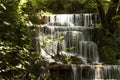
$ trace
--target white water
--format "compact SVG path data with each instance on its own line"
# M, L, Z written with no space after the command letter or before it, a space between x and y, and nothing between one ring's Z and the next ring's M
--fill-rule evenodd
M46 40L49 38L47 45L41 51L42 57L43 55L46 59L47 60L51 62L56 62L52 59L51 55L53 56L57 54L58 53L62 54L60 55L65 55L69 56L74 55L78 55L79 58L83 59L84 64L83 64L84 66L79 65L80 69L80 73L78 73L79 69L76 65L72 65L73 74L74 80L108 80L106 79L115 80L113 79L118 80L120 79L120 67L116 65L116 66L93 65L94 63L97 64L102 64L99 62L100 60L98 52L96 43L92 42L91 39L91 30L94 29L94 28L97 23L96 23L98 18L97 17L96 15L94 16L91 14L62 14L58 15L50 15L50 17L48 21L52 23L55 22L70 22L70 24L74 24L75 25L64 26L60 26L63 24L59 24L59 26L53 24L52 25L45 24L46 27L42 26L44 27L40 28L44 34L41 39ZM59 40L62 35L64 37L62 41L60 42ZM39 52L39 46L37 41L37 49ZM87 63L88 60L92 65L88 65L88 61ZM57 41L52 41L55 39ZM94 21L93 18L93 16L94 17ZM72 48L71 50L69 49ZM40 35L39 37L41 37ZM42 42L41 44L43 44ZM78 77L79 75L79 79ZM87 71L84 71L85 70ZM82 75L83 74L85 75Z
M97 47L96 43L95 43L89 40L91 39L90 35L91 37L91 33L90 31L95 27L91 26L88 25L94 25L92 20L92 14L66 14L68 15L64 14L59 14L61 15L51 15L48 21L50 21L51 24L54 24L56 22L63 22L61 23L67 22L71 22L69 23L74 24L78 26L56 26L52 25L52 26L47 24L47 28L44 29L47 30L43 32L46 33L49 35L51 35L51 38L58 39L62 36L64 37L63 42L61 43L58 42L54 45L50 45L52 49L50 49L56 53L58 49L61 51L67 52L75 54L77 54L82 57L89 60L90 62L95 63L99 63L99 57L97 49ZM57 47L58 43L60 47L56 49L55 47ZM48 50L46 51L50 52L52 51ZM71 51L70 48L73 48Z
M97 21L98 19L96 19L97 18L97 15L96 14L93 16L93 14L67 14L67 15L66 14L58 14L58 15L55 14L55 15L50 15L50 19L48 21L50 21L50 22L55 22L56 21L56 22L70 22L73 23L75 26L86 26L86 27L93 26L93 25L96 25L95 21ZM49 16L48 14L47 16ZM94 19L92 19L94 17ZM93 16L93 17L92 17Z
M103 79L103 75L104 77L102 67L101 65L97 65L95 68L95 80L99 79Z
M78 80L77 77L78 77L77 74L77 69L76 65L72 65L73 74L73 78L74 80Z

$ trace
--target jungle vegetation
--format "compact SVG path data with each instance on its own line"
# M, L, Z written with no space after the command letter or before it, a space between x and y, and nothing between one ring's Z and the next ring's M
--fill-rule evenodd
M35 36L35 32L34 29L27 25L30 22L32 22L34 27L34 23L36 22L35 18L36 14L39 15L46 13L57 14L57 13L61 14L74 13L82 14L80 13L98 13L101 21L97 26L97 30L94 32L98 34L92 34L96 37L94 37L94 41L98 44L100 56L101 56L102 60L105 64L120 64L120 0L0 0L0 79L11 80L18 80L22 79L23 76L25 76L27 80L30 78L36 79L39 75L39 67L42 66L37 63L41 63L43 66L44 65L46 64L42 64L43 61L41 56L36 52L35 47L34 40L33 36ZM37 71L35 68L33 67L37 67Z

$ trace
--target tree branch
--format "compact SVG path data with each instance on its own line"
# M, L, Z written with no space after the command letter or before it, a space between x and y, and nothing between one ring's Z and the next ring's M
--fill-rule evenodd
M112 17L114 17L115 16L117 12L118 4L116 3L119 3L119 0L111 0L111 2L108 9L106 16L107 16L107 21L110 22L112 21Z
M100 0L96 0L97 5L100 17L101 21L101 23L103 26L106 25L106 18L105 11L102 4L101 4Z
M106 16L107 22L110 24L108 24L110 32L112 33L116 32L115 31L116 26L114 21L113 20L113 16L114 18L117 13L118 6L119 4L119 0L111 0L108 10L106 14Z

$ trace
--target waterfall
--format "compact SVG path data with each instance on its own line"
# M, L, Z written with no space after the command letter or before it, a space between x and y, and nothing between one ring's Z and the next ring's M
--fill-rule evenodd
M40 41L40 45L38 43L38 39L36 43L37 44L37 51L41 51L41 53L45 58L47 60L50 62L55 62L52 58L51 56L54 56L58 54L63 54L69 56L73 55L83 60L83 64L79 65L73 64L71 65L72 67L73 77L73 80L108 80L106 79L115 80L119 80L120 78L120 66L114 65L101 65L96 43L91 41L92 33L92 32L94 29L99 20L98 19L97 14L55 14L51 15L46 15L48 18L49 19L47 23L43 25L42 24L39 31L40 36L39 37ZM62 79L57 78L57 80L62 80L66 80L68 79L67 78L64 79L62 76ZM40 46L43 46L41 50L38 50L39 45ZM70 77L69 79L68 80L70 80Z
M56 53L57 53L58 49L60 51L68 52L74 54L76 54L88 60L92 63L99 63L99 57L97 49L97 47L96 43L95 43L89 40L91 40L91 32L94 28L94 26L90 26L88 25L93 25L92 16L92 14L66 14L68 15L64 14L60 14L58 15L52 15L48 18L51 19L47 21L50 21L45 25L43 25L44 29L42 29L43 33L48 34L45 36L49 37L48 36L52 39L59 39L62 35L64 39L63 40L61 43L59 42L54 43L56 44L50 45L46 48L46 50L49 46L50 48L48 49L50 49ZM53 53L49 50L47 50L47 51ZM58 45L59 43L59 47L57 47ZM45 26L47 27L44 27Z
M77 69L76 65L72 65L73 75L73 80L78 80L77 77L78 79L77 73Z
M102 66L101 65L97 65L95 68L95 80L100 79L105 79L103 77L103 73Z

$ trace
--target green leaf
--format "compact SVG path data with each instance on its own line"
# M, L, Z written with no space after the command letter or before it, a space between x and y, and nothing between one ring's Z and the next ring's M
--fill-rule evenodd
M87 1L85 0L77 0L79 1L79 3L83 4Z

